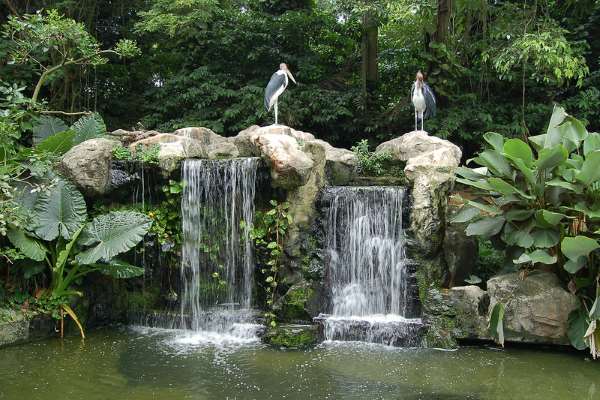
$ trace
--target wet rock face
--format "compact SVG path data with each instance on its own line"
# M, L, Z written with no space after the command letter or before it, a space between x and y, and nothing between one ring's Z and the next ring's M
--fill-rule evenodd
M84 193L91 196L107 194L111 187L111 173L112 149L120 143L114 140L101 138L88 140L75 146L62 156L58 169Z

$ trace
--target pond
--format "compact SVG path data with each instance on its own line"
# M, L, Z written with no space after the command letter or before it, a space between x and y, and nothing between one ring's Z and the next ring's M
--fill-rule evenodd
M355 343L330 342L308 351L280 351L252 341L212 344L210 338L186 336L179 331L138 328L94 330L84 342L72 336L62 341L54 339L0 349L0 399L132 399L399 399L544 399L600 399L600 363L586 361L582 353L538 351L517 349L498 350L481 347L465 347L453 352L425 349L405 349Z

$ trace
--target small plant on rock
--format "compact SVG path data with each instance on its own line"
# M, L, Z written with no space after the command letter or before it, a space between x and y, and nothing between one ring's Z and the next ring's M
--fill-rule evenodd
M384 173L384 164L392 159L392 155L388 152L371 152L369 149L369 144L367 139L363 139L351 148L358 160L357 171L361 174L380 176Z

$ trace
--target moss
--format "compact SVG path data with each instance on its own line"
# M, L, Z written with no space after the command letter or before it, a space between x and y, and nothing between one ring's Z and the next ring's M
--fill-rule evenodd
M285 321L304 320L311 320L310 316L306 310L306 306L308 302L314 294L314 290L310 287L305 285L301 286L294 286L288 290L283 300L280 315L280 319Z
M289 325L283 324L269 329L263 339L267 343L275 346L293 349L302 349L317 345L319 338L317 325Z
M147 288L146 290L138 292L127 292L126 298L128 311L141 311L155 308L157 306L160 299L160 292L158 288Z

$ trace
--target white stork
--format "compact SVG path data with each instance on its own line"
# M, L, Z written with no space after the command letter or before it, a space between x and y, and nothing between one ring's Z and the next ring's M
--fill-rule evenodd
M265 96L264 103L265 109L269 112L274 105L275 119L275 124L278 125L278 99L287 87L289 82L288 76L295 84L297 84L286 63L281 63L278 71L273 74L265 90Z
M413 84L411 90L411 96L415 111L415 131L418 131L418 119L421 119L421 130L424 130L423 123L424 119L436 115L436 98L431 88L424 81L422 71L418 71L416 75L416 80Z

